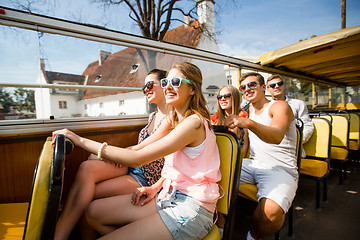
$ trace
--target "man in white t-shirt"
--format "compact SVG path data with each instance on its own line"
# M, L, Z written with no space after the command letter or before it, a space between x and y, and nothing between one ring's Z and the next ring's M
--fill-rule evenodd
M285 101L289 104L292 109L295 119L300 119L303 123L303 143L306 143L310 138L314 130L314 126L312 121L309 116L307 106L304 101L296 99L288 98L285 94L285 83L283 79L282 79L280 75L273 75L268 78L267 83L267 90L272 96L274 100L281 100ZM303 149L302 157L306 157L306 155Z

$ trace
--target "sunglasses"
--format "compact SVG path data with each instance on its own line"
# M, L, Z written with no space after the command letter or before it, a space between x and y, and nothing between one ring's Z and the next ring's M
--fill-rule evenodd
M219 100L223 98L224 97L226 99L231 97L232 96L231 93L226 93L228 94L221 95L217 95L217 99Z
M142 90L145 95L146 87L149 91L150 90L152 89L154 85L154 81L148 81L144 86L143 84Z
M177 77L170 79L164 78L160 80L161 86L162 88L166 88L167 87L169 82L170 82L171 86L175 88L179 88L181 86L181 82L184 81L191 85L193 85L193 83L189 80L188 80L184 78Z
M256 89L258 84L257 82L253 81L246 84L242 85L240 85L239 89L240 87L240 91L242 91L242 92L246 90L246 86L250 89Z
M274 88L275 88L277 84L278 87L280 87L285 83L282 81L279 82L271 84L269 84L269 87Z

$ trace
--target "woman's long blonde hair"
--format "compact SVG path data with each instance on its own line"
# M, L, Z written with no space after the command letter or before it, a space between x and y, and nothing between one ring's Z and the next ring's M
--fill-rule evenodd
M218 90L218 96L223 88L224 89L228 90L231 94L231 101L232 105L231 114L238 115L240 115L239 114L241 110L240 106L241 102L240 94L239 90L235 87L231 85L225 85ZM219 101L217 102L218 122L217 121L216 125L224 125L224 123L226 116L225 110L221 108ZM237 134L239 134L239 130L240 129L236 128L232 131L235 132Z
M202 74L200 69L195 65L191 63L187 62L181 62L174 64L168 72L172 69L176 69L182 73L186 79L190 80L193 84L192 86L195 94L191 96L190 102L188 108L185 112L185 118L193 114L197 114L201 118L205 119L207 121L209 128L211 128L210 115L209 111L206 107L206 101L203 95L202 90ZM170 115L170 119L172 127L175 128L179 123L179 119L177 114L173 107L170 107L171 114Z

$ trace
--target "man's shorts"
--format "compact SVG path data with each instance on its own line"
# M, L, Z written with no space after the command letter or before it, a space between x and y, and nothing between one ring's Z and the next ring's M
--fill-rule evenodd
M290 207L293 200L295 196L298 184L298 172L295 170L284 169L284 166L268 166L252 159L244 158L243 160L241 172L240 184L255 184L258 189L257 197L259 202L262 197L264 197L272 200L278 204L283 210L285 214Z

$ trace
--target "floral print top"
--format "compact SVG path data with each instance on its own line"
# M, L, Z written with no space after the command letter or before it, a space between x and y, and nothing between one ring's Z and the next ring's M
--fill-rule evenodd
M142 170L143 173L149 186L153 185L155 183L159 180L161 176L161 172L164 165L164 158L161 158L148 163L141 166ZM141 130L139 134L138 143L140 143L145 139L148 137L158 129L162 122L165 117L160 121L158 125L154 127L153 131L150 133L148 132L148 128L151 123L155 119L156 111L152 113L151 113L149 117L148 124Z

